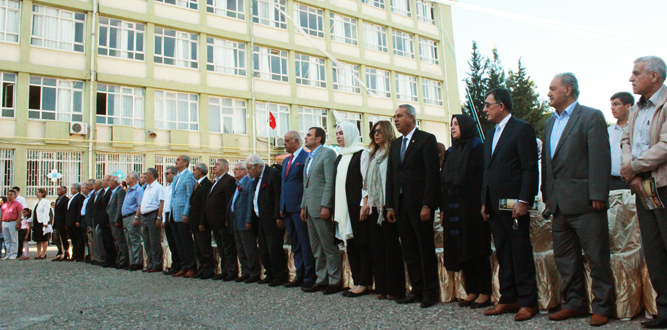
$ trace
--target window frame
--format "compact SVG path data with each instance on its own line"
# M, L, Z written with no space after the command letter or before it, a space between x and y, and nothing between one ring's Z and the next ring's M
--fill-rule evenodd
M140 174L144 172L146 155L142 154L116 153L99 152L95 154L95 169L96 177L101 178L108 174L116 173L119 170L127 177L130 171L134 171Z
M85 53L86 25L86 13L74 11L65 10L58 8L43 5L33 4L32 7L31 38L30 43L31 46L62 51L78 53ZM46 27L45 20L50 17L57 20L57 29L55 39L49 38L45 36ZM64 21L71 22L73 35L71 41L66 40L62 40L61 30ZM42 18L39 28L35 26L38 18ZM62 47L67 45L71 45L71 49L66 49ZM39 30L40 35L35 35L35 30ZM47 10L51 11L55 11L55 15L51 13L47 13ZM55 43L55 45L47 45L47 43ZM78 27L81 29L79 33L77 31ZM76 41L78 37L82 41ZM69 15L72 17L62 17Z
M73 183L78 182L82 182L84 166L84 157L83 152L53 150L38 150L28 149L27 154L25 167L26 173L26 196L34 196L38 188L46 188L48 196L56 196L56 186L62 186L69 187ZM54 168L63 176L54 183L50 181L47 176Z
M155 128L157 129L195 131L199 131L199 96L198 94L164 90L155 90L155 95L154 99L155 109L154 113L155 119ZM188 121L183 121L178 118L179 106L179 102L186 102L188 114ZM167 110L168 112L167 105L169 100L173 100L176 101L176 107L173 114L166 115ZM187 128L178 127L179 125L186 125ZM193 113L197 119L192 120ZM158 114L160 114L162 118L158 118ZM172 123L176 125L168 125ZM194 104L194 109L192 108Z
M371 67L366 67L366 81L367 91L371 94L370 92L374 92L374 97L387 98L391 98L391 81L390 79L391 73L387 70ZM376 88L373 88L373 84L370 77L375 77L376 83L375 85L377 86L377 80L384 78L386 90L382 91ZM380 73L383 73L384 77L380 77Z
M381 9L385 9L385 4L384 0L362 0L362 3L368 5Z
M154 63L164 65L190 69L199 69L198 63L199 59L199 35L195 33L190 33L156 26L154 29ZM172 52L174 56L173 57L165 55L165 51L167 46L165 42L167 38L174 39L173 44L174 48ZM189 58L176 57L178 54L182 55L183 45L187 41ZM174 36L166 34L173 32ZM166 63L168 59L172 63Z
M0 82L2 86L0 89L0 118L16 118L16 107L17 85L18 74L9 72L0 72ZM11 95L8 99L7 92L10 87L11 89ZM5 114L9 112L11 110L11 116ZM11 106L6 105L11 101Z
M6 0L4 4L0 4L0 8L4 10L4 17L2 18L5 26L0 26L0 42L4 42L16 44L20 44L20 35L22 16L21 18L22 3L21 1L11 0ZM15 31L10 31L10 13L14 13L18 19L16 21ZM8 35L15 36L15 40L8 40ZM10 7L10 4L15 4L19 7Z
M399 100L411 102L418 102L419 98L417 88L417 77L415 76L405 74L395 73L396 85L396 91L397 99ZM410 90L412 92L414 92L414 95L405 95L401 94L401 88L399 88L401 82L405 84L409 84Z
M443 106L442 93L442 82L439 81L422 78L422 85L423 97L424 103L437 106ZM432 93L431 92L427 93L427 88L432 90L433 94L437 98L430 98L426 96Z
M357 25L357 19L343 15L337 14L332 12L330 15L330 24L331 40L336 42L343 43L355 46L358 46ZM340 25L342 26L341 30L344 35L340 35L334 31L336 31L336 27ZM348 37L346 29L348 27L350 34Z
M155 2L163 3L163 4L192 10L198 10L198 0L155 0Z
M289 83L289 59L288 52L284 50L269 48L270 47L254 46L253 49L253 73L254 77L265 80L275 81ZM262 70L262 66L260 60L264 56L268 56L268 72ZM279 73L273 73L274 61L272 57L276 57L277 56L279 60ZM266 52L261 51L266 49Z
M296 84L305 86L323 88L327 88L326 79L326 59L320 57L297 53L295 55L295 74ZM310 69L314 66L317 71L316 78L308 77L303 76L304 71L303 69L305 64L309 65L306 71L308 73L314 72Z
M439 65L438 46L438 42L427 38L419 37L420 55L420 61L431 64Z
M314 7L294 2L293 15L297 25L305 32L312 37L324 38L325 36L324 31L323 10L319 8ZM306 14L306 26L301 25L303 24L301 15ZM311 22L311 16L315 17L315 22ZM315 23L315 27L310 26L311 23Z
M356 125L359 131L360 142L362 142L363 144L364 139L363 118L363 114L361 113L350 112L342 111L338 111L338 113L342 115L341 122L348 122Z
M207 71L219 73L228 74L239 76L246 76L247 74L246 54L247 48L245 43L213 37L207 37ZM234 54L236 54L236 67L231 67L224 64L216 64L216 55L219 51L223 51L225 54L225 59L227 62L228 51L230 51ZM225 43L223 44L217 44L219 43Z
M411 59L415 59L414 44L413 35L399 30L393 30L392 33L393 47L393 51L395 55ZM402 49L397 48L399 38L401 41Z
M84 91L85 85L84 81L63 79L41 76L31 75L29 84L30 88L29 95L28 120L49 121L84 122L83 114L84 98ZM54 110L44 110L44 88L49 88L54 89ZM70 104L68 105L69 111L59 111L61 92L70 91ZM32 98L33 87L40 87L40 104L39 109L33 109L30 99ZM74 111L75 105L74 99L77 92L79 94L80 102L80 111ZM42 117L44 113L54 113L53 119L46 118ZM39 118L30 118L35 113L39 114ZM50 81L53 80L54 84L45 84L45 81ZM60 86L66 83L70 84L70 86ZM59 118L59 115L70 118ZM78 115L78 121L73 117ZM39 79L39 83L36 83L37 79Z
M228 134L247 135L247 107L248 103L246 100L214 96L209 96L208 106L209 116L209 132L217 134ZM216 111L219 118L219 122L220 130L213 129L213 121L214 123L212 112ZM229 118L231 121L231 132L226 132L224 118ZM231 106L223 105L223 100L230 100ZM231 114L227 114L223 112L224 108L231 109ZM242 125L242 129L237 130L239 125Z
M100 16L98 23L98 43L97 41L98 50L97 55L100 56L140 61L145 62L146 25L142 23L138 23L129 21ZM128 32L132 31L133 38L134 42L133 46L135 50L124 50L121 48L113 48L109 46L111 39L111 29L116 29L120 30L121 47L127 44ZM107 28L104 34L106 46L100 45L102 44L103 28ZM139 34L143 42L141 45L142 51L136 50L139 45ZM120 23L120 27L116 26L112 26L112 21L116 21ZM118 52L118 55L110 55L112 50ZM127 54L132 54L132 57L122 56ZM133 27L128 27L128 25L133 25ZM102 22L106 20L106 24ZM117 31L115 35L119 35Z
M379 52L388 53L387 36L387 28L383 26L378 25L366 22L364 22L363 30L364 38L364 48L374 50ZM375 44L371 44L367 41L371 38L367 38L370 33L378 34L378 38L374 39L379 41L385 45Z
M96 108L95 121L97 125L114 125L143 128L145 124L145 92L144 88L124 86L108 84L98 83L96 94ZM118 99L118 102L114 101L114 104L118 104L118 109L113 109L119 111L120 115L109 115L109 105L110 101L109 94ZM132 102L131 116L122 115L128 110L122 108L125 104L123 99L131 96ZM105 107L105 115L97 114L100 110L100 94L107 94L104 98L106 102ZM123 123L128 120L132 123L131 124ZM103 118L103 122L99 121ZM110 119L112 122L108 123Z
M328 109L302 106L298 107L299 132L302 138L305 137L309 129L313 127L320 127L325 130L326 141L328 139L328 128L327 126L329 121L328 116ZM315 121L318 121L320 125L306 125L306 117L310 117L310 122L315 124Z
M403 16L412 17L412 15L410 5L410 0L391 0L390 4L392 12ZM405 3L405 7L403 8L399 8L396 4L400 3L397 1L402 1L400 2Z
M290 129L290 106L287 104L282 104L267 102L255 102L255 116L257 133L257 137L265 137L272 138L276 136L284 136ZM273 113L276 121L276 129L271 129L268 122L269 116L269 112ZM282 126L286 124L286 128Z
M426 0L415 0L415 4L417 8L417 16L419 21L430 24L435 25L435 8L431 2Z
M252 0L252 18L253 22L262 25L266 26L280 29L287 30L287 24L286 17L271 4L271 1L278 3L281 10L286 13L287 11L286 7L288 2L285 0ZM260 10L259 2L265 3L266 10L270 10L269 18L259 18Z
M360 94L359 73L359 65L355 64L341 63L345 68L340 68L334 61L332 70L333 74L333 84L334 90L342 92L353 93ZM341 75L339 71L353 74L351 76L352 86L342 84L337 80L340 80L339 77ZM342 76L347 79L347 74ZM354 75L359 79L353 79Z
M211 14L228 18L236 19L241 20L245 20L246 15L245 10L245 0L207 0L207 12ZM228 9L227 5L229 1L234 1L236 5L237 10ZM223 5L217 5L221 3Z

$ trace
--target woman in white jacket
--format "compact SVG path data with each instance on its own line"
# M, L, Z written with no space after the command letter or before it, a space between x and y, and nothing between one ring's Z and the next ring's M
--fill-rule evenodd
M45 199L47 194L45 188L39 188L37 191L36 196L38 200L35 205L33 212L32 225L33 223L33 239L37 244L37 255L34 259L45 259L48 245L49 235L47 232L45 235L44 231L48 226L50 219L50 213L51 209L49 200Z

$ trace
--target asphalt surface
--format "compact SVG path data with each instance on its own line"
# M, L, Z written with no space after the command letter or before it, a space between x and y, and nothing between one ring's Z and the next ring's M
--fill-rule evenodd
M338 295L325 296L320 293L303 293L300 289L272 288L264 285L206 280L174 278L157 273L153 274L106 269L83 263L50 261L55 255L55 247L50 247L47 260L0 260L0 329L173 329L177 328L200 329L301 329L309 328L338 329L376 328L409 329L575 329L588 328L588 318L576 319L556 323L548 320L546 315L539 314L531 320L521 323L514 322L510 314L486 318L480 311L457 307L457 303L440 304L423 310L418 304L400 305L393 302L376 300L374 294L356 298L348 298ZM614 320L600 329L640 329L643 313L629 321Z

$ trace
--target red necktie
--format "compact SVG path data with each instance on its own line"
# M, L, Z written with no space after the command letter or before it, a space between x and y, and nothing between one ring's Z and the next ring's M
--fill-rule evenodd
M287 178L290 169L293 156L293 154L288 158L288 162L285 173L285 177Z
M196 191L199 185L199 182L197 182L194 188L194 191Z

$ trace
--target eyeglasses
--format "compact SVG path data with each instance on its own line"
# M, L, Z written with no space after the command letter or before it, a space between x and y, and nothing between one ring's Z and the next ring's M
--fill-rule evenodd
M382 134L382 132L378 129L373 129L371 132L372 135L374 135L378 133Z
M501 104L503 103L501 102L491 103L485 102L484 104L485 108L488 108L492 106L492 105Z

